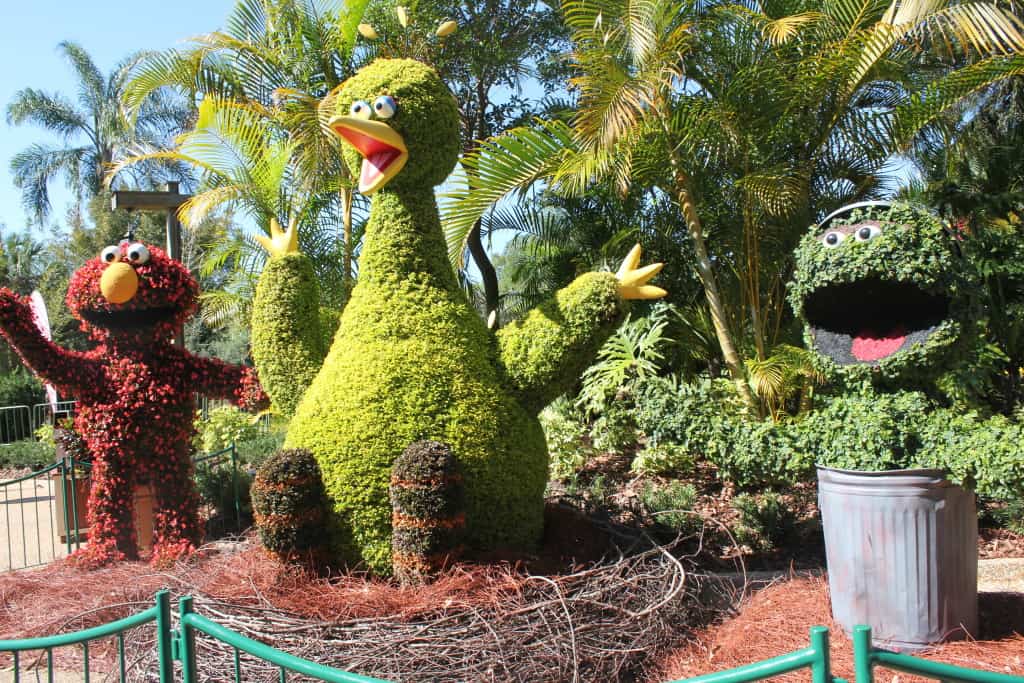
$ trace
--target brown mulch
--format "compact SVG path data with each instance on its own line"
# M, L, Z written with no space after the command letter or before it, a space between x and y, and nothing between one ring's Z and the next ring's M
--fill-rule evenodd
M852 681L854 677L851 641L832 619L826 578L820 577L794 577L774 584L756 593L740 609L738 614L717 625L701 630L690 643L666 657L649 670L648 683L656 683L705 674L751 663L803 648L808 645L810 627L821 624L830 628L832 674ZM990 593L980 595L980 620L982 631L976 640L947 643L918 656L961 666L1024 676L1024 599L1024 593ZM803 682L809 678L807 672L796 672L772 680ZM900 674L898 680L904 683L926 679Z
M1007 529L989 528L981 528L979 532L979 558L984 559L1024 558L1024 534L1016 533Z
M351 619L373 616L408 619L441 606L465 607L491 603L498 594L515 589L524 578L508 565L457 568L429 586L403 587L355 573L328 579L310 576L302 570L283 564L254 543L224 544L205 547L195 558L162 571L144 562L125 562L90 572L59 561L40 569L0 574L0 639L20 638L93 626L151 606L154 593L162 588L199 591L210 598L240 605L271 607L311 618L328 619Z

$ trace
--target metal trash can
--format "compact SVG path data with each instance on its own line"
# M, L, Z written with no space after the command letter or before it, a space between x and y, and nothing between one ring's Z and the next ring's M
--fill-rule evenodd
M828 574L833 616L848 634L856 624L871 625L875 644L899 650L917 650L938 642L977 635L977 516L973 494L947 480L941 470L907 470L864 472L818 467L819 503L825 540Z

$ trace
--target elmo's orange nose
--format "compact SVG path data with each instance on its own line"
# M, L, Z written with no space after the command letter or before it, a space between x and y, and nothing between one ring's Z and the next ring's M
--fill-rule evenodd
M122 304L132 299L138 290L138 278L133 268L127 263L118 261L107 266L100 279L100 290L104 298L109 302L115 304Z

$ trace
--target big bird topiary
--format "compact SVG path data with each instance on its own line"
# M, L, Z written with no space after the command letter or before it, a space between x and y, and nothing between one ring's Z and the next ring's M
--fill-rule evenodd
M548 455L537 413L575 381L622 316L626 299L663 297L665 291L645 283L660 270L660 264L639 268L639 246L630 253L618 274L589 272L522 319L493 334L470 306L449 263L433 190L452 172L459 153L459 115L454 98L434 70L420 62L406 59L377 59L339 87L330 128L346 142L345 160L359 181L359 191L373 197L361 255L359 276L326 360L300 402L286 438L286 448L308 448L318 460L334 512L335 550L340 560L384 574L391 573L392 510L387 496L392 465L409 445L425 439L448 443L464 475L466 524L464 541L470 550L532 547L541 536Z
M261 408L267 403L253 369L193 355L170 342L176 330L197 308L198 284L183 265L167 257L162 250L129 239L105 248L99 257L88 261L71 278L66 304L97 346L86 352L63 349L45 338L37 328L28 302L6 288L0 288L0 331L30 369L65 395L78 398L75 430L82 435L92 460L89 512L89 542L77 559L86 567L139 557L133 521L133 487L139 483L151 482L156 495L152 561L161 564L193 551L200 539L197 495L193 481L190 451L196 392L230 400L244 407Z

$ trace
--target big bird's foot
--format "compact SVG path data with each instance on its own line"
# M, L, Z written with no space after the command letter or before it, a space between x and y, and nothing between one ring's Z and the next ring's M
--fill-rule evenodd
M642 267L638 267L641 259L641 244L636 244L627 255L616 274L619 284L619 292L623 299L640 300L648 300L661 298L667 295L667 291L659 287L645 284L662 270L664 263L656 263Z

